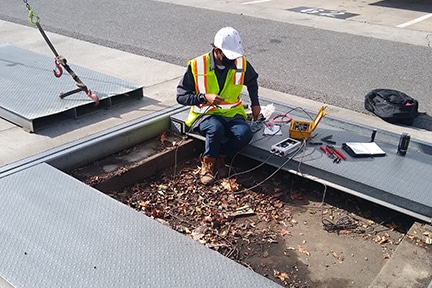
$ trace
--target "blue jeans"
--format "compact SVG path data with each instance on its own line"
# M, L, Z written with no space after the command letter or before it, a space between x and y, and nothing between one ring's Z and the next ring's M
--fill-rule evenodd
M217 158L220 155L227 155L232 156L238 152L249 143L253 136L253 134L247 122L242 118L227 118L220 116L212 115L201 122L198 127L198 132L206 138L205 145L205 150L202 156Z

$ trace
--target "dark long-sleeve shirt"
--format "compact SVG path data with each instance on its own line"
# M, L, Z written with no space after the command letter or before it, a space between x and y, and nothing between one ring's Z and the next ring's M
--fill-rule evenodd
M195 89L195 82L194 77L192 73L190 65L189 65L183 77L180 81L177 87L177 95L176 97L179 104L191 106L205 103L205 99L202 95L197 93ZM247 63L244 80L244 84L247 88L251 103L251 106L255 106L259 105L258 90L258 83L257 81L258 75L251 64L247 60ZM219 69L216 65L213 54L213 50L208 53L210 53L210 69L215 70L215 71L220 89L222 90L224 86L228 70L228 68L236 68L234 67L227 67L224 69Z

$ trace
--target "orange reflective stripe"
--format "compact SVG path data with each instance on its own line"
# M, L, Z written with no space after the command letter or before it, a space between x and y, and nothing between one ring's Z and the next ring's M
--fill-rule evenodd
M235 102L221 102L219 105L215 106L210 104L206 104L194 105L193 107L193 111L196 113L201 113L199 114L208 113L217 109L231 109L239 106L242 105L242 102L240 98Z
M199 90L197 75L198 69L197 65L197 61L195 60L191 62L191 67L193 75L195 75L195 89L197 93L200 93Z
M236 71L234 74L234 78L233 76L234 81L234 85L243 85L244 81L244 78L246 61L245 57L240 57L235 60L236 70Z
M243 104L242 103L240 100L239 102L232 105L231 106L230 108L234 108L239 106Z
M208 113L215 110L217 107L211 105L207 105L202 104L198 105L194 105L193 108L193 112L201 114Z
M206 68L207 70L207 64L205 55L202 56L197 58L196 57L195 66L196 67L195 74L195 78L196 92L198 93L202 93L206 94L208 90L207 81Z
M225 101L221 102L220 105L226 105L235 106L233 105L237 106L237 105L242 103L241 99L239 98L238 97L237 101L233 102L229 102Z

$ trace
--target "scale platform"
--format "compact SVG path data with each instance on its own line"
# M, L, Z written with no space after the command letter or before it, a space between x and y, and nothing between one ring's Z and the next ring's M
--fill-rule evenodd
M143 88L129 82L69 63L68 64L81 80L99 99L99 105L96 106L94 100L88 97L84 91L73 94L61 99L60 94L76 89L76 83L65 70L60 78L56 78L53 72L54 66L54 57L50 57L11 45L0 45L0 73L1 77L0 88L2 92L0 99L0 117L21 127L30 132L35 132L64 118L78 118L93 111L110 108L115 105L128 101L143 98Z
M263 135L264 128L256 132L250 143L240 153L245 156L303 177L317 181L326 185L411 216L428 223L432 223L432 198L429 193L432 186L431 168L432 158L432 144L412 138L406 156L401 156L396 153L400 135L379 129L375 141L387 154L383 157L353 158L341 148L342 144L348 142L370 142L372 132L375 127L350 122L327 115L322 119L304 148L297 154L293 153L280 157L271 151L272 147L289 137L289 124L281 124L281 135ZM288 114L295 119L310 121L316 112L307 111L281 103L270 101L261 97L261 105L275 104L276 108L276 114ZM320 139L330 135L335 142L334 146L348 158L335 164L319 147L327 145ZM180 133L186 133L188 129L184 123L188 113L187 107L182 111L171 116L171 129ZM195 133L187 134L202 140L203 137ZM309 142L321 142L321 145L314 145Z

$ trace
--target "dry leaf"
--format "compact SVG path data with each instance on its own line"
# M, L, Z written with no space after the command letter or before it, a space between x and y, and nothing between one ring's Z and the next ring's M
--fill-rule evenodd
M249 215L255 214L254 210L250 208L247 210L240 210L230 213L229 216L233 217Z
M285 280L290 278L288 273L284 272L279 272L278 270L274 269L274 277L276 277L280 279L281 281L285 281Z
M164 143L166 140L167 139L166 132L163 132L160 137L160 140L161 144L165 144Z
M197 241L199 240L204 236L206 232L209 228L205 225L202 225L194 229L191 233L192 238ZM187 229L186 227L185 230Z
M231 178L232 179L224 179L221 184L222 187L229 192L237 191L239 190L239 186L235 179Z
M393 222L392 223L387 225L387 227L389 227L392 231L398 228L398 225Z
M388 238L385 236L376 235L373 239L373 241L379 244L382 244L388 241Z
M283 203L279 201L275 203L274 202L274 207L279 208L281 208L283 205Z
M282 236L289 234L288 235L291 233L289 231L285 229L281 229L280 232Z
M388 242L389 239L386 237L382 237L381 242L380 240L379 244L383 244L387 242Z
M332 254L332 256L339 260L340 261L344 261L344 257L345 259L344 255L341 254L343 253L339 254L337 252L333 251Z
M426 231L421 234L423 234L424 242L427 244L432 244L432 233L430 233L427 231Z
M303 247L299 245L298 247L298 251L308 256L310 256L310 254L308 250Z

